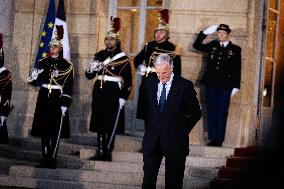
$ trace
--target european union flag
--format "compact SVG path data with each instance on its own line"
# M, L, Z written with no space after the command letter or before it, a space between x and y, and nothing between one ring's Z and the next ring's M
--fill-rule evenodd
M47 13L43 31L42 32L37 54L34 66L35 68L37 67L37 63L39 60L47 57L49 51L49 47L48 46L50 41L52 37L54 25L55 19L55 5L54 0L50 0L48 11Z

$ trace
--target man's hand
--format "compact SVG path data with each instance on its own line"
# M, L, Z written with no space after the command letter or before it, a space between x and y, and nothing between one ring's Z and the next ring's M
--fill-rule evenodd
M67 112L67 107L63 106L61 106L62 115L65 116L66 110Z
M237 88L233 88L231 94L231 98L240 90Z
M119 108L122 109L124 107L126 100L122 98L119 98Z
M216 33L216 31L218 27L218 25L212 25L210 26L202 32L206 35L213 34L215 31Z

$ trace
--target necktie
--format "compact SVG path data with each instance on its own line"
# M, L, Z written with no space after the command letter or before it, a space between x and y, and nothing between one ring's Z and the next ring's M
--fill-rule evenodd
M165 103L166 99L166 84L163 84L163 88L160 96L159 103L160 112L163 112L164 110Z
M224 48L224 44L221 44L221 47Z

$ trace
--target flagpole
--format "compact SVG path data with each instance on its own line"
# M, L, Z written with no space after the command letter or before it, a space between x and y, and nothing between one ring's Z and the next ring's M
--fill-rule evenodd
M33 39L34 25L34 18L35 14L34 16L35 12L35 0L33 0L34 6L33 5L33 10L32 14L33 12L32 21L32 26L31 37L30 52L30 64L32 61L32 48L33 40L31 39Z

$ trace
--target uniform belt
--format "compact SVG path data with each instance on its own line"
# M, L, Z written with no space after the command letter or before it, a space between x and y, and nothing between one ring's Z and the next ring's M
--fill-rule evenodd
M43 89L44 88L51 89L55 89L62 90L62 86L58 85L52 85L46 84L42 84Z
M99 80L108 81L116 82L120 83L122 81L120 77L109 76L107 75L101 76L103 75L98 75L97 79Z

